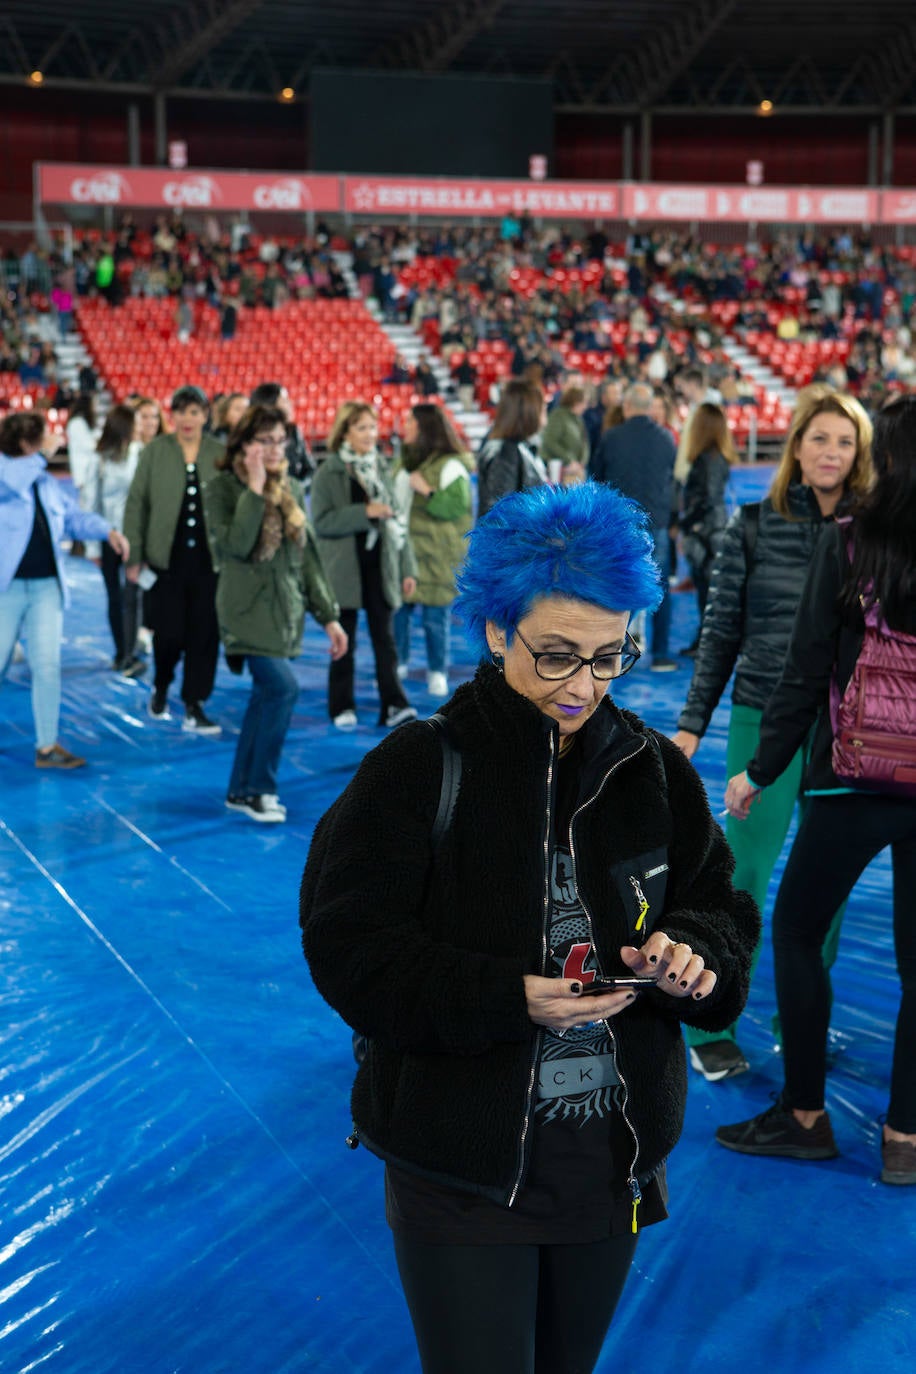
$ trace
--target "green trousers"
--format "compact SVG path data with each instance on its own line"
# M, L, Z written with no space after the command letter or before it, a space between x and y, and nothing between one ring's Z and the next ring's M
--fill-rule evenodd
M733 882L736 887L749 891L763 914L765 910L769 883L789 829L796 801L804 809L805 799L799 795L803 769L803 750L799 750L780 777L762 792L752 805L747 820L739 821L730 816L726 819L725 832L735 858L736 866ZM762 711L742 705L732 705L727 742L726 775L729 779L744 769L756 751ZM845 906L845 902L833 918L822 952L824 967L830 969L835 961ZM685 1025L685 1036L688 1046L729 1038L735 1040L737 1022L724 1031L706 1032ZM762 945L762 938L753 954L752 973L756 967ZM778 1037L778 1023L774 1018L774 1027Z

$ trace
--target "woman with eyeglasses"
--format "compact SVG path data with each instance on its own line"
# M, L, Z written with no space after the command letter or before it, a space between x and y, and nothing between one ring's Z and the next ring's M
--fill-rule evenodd
M542 486L504 496L471 532L456 608L482 664L441 709L451 751L427 721L408 724L367 755L354 779L317 826L303 878L300 911L304 950L319 993L369 1044L352 1092L353 1136L385 1161L387 1215L424 1372L588 1374L597 1361L642 1230L667 1216L665 1161L681 1131L687 1083L681 1023L724 1028L743 1007L760 919L754 901L731 885L733 861L698 778L679 749L612 701L608 687L639 658L626 626L634 609L655 607L661 594L651 532L639 507L605 484ZM461 764L456 792L442 785L453 750Z
M279 800L277 778L281 754L300 686L289 662L299 654L307 608L328 636L332 661L346 653L347 640L306 513L302 485L288 476L286 423L283 412L277 407L254 406L247 410L230 435L225 455L216 462L217 471L205 490L207 524L215 566L219 569L216 603L220 632L230 668L240 674L246 664L252 678L252 690L237 744L225 806L260 823L283 823L287 810Z

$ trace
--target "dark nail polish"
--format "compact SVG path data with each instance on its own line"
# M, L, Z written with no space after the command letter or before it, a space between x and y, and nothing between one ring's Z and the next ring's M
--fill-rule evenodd
M702 992L694 992L693 996L695 1000L702 1000L703 996Z
M658 963L658 956L653 954L654 955L649 956L649 962L654 965Z
M676 974L672 972L668 974L668 980L674 982L676 981Z
M680 985L682 988L686 988L688 985L688 981L686 980L681 980Z
M635 992L628 992L626 1001L634 1001L636 996Z
M582 990L582 983L575 981L570 984L570 992L574 995L580 995Z

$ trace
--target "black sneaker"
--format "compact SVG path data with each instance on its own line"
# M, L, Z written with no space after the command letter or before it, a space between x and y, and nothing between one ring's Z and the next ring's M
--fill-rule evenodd
M885 1138L882 1142L882 1163L881 1182L893 1185L916 1185L916 1146L911 1142Z
M736 1042L728 1037L690 1047L689 1054L691 1066L709 1081L714 1082L749 1070L749 1064Z
M802 1126L791 1110L783 1106L778 1099L770 1109L747 1121L718 1128L715 1137L717 1143L731 1150L747 1154L776 1156L807 1160L824 1160L836 1157L839 1153L828 1114L821 1115L809 1129Z
M246 814L253 820L263 823L283 823L286 818L286 809L276 805L274 797L264 795L238 796L228 795L225 804L228 809Z
M171 720L171 715L169 711L166 691L154 688L151 694L148 706L148 713L154 719L162 721Z
M221 726L206 715L200 703L190 701L186 706L185 717L182 724L182 731L201 735L214 736L221 734Z
M385 727L392 728L417 718L418 713L416 709L408 705L398 707L392 705L387 708L383 723Z
M136 679L141 677L145 674L147 667L145 660L137 655L133 655L121 664L119 671L122 676L132 679Z

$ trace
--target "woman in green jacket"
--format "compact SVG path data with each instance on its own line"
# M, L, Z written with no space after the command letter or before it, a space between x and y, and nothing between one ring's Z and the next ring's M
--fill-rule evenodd
M399 660L398 675L406 678L409 659L410 628L415 604L421 606L427 653L427 687L431 696L443 698L449 695L448 680L451 605L456 595L455 575L465 556L465 537L473 524L470 478L474 460L463 449L443 411L437 404L419 403L405 416L401 465L395 476L395 489L400 503L410 508L409 535L418 569L416 590L394 615L394 631Z
M590 445L583 416L587 403L585 388L577 384L571 384L565 387L558 401L549 412L546 425L541 437L541 456L548 467L553 461L561 464L560 479L565 486L584 480Z
M205 492L208 531L219 576L216 604L221 636L231 668L240 673L246 661L254 683L237 745L226 801L227 807L260 822L283 822L287 814L277 795L277 769L300 686L288 662L299 653L307 607L328 636L332 661L343 657L348 643L306 514L302 487L287 475L285 418L279 408L256 406L248 409L230 436L226 453Z
M396 509L390 474L376 447L378 427L374 409L364 402L348 401L340 407L328 438L329 453L312 480L311 513L322 557L341 610L341 623L349 638L349 650L331 664L329 679L329 714L336 728L351 729L357 725L354 690L354 657L358 609L365 609L375 660L376 678L380 699L380 726L393 727L416 717L417 711L408 703L397 674L397 655L392 630L392 613L416 590L415 565L404 519Z
M147 711L154 721L169 721L168 692L180 660L184 658L182 693L184 711L183 730L200 735L219 735L221 727L207 716L202 706L212 693L219 650L219 637L214 604L216 577L209 553L202 493L225 449L203 430L208 414L208 396L195 385L179 387L170 401L175 434L161 434L144 447L126 499L123 530L131 548L131 563L124 572L128 580L144 588L144 617L153 630L154 684Z

